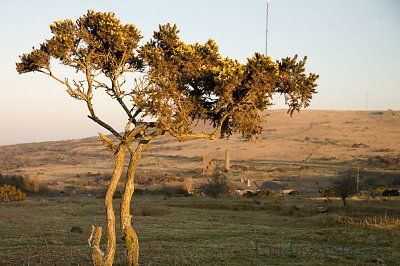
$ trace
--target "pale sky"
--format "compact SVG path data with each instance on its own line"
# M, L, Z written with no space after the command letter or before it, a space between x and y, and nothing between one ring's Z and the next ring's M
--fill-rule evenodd
M70 98L63 87L41 74L17 74L15 64L20 54L30 52L32 47L51 37L48 25L54 21L69 18L74 20L90 9L98 11L113 11L123 22L138 25L146 42L151 36L153 31L158 29L158 25L169 22L177 24L183 40L187 42L205 42L209 37L217 41L221 54L243 62L255 52L265 52L266 0L153 0L149 1L123 0L106 1L84 0L55 1L47 0L24 1L20 0L0 0L0 29L2 33L0 55L0 75L2 83L0 87L0 145L17 143L78 138L93 136L102 130L86 117L87 112L83 104ZM334 1L308 0L269 0L268 54L274 59L293 55L308 56L308 71L320 74L318 93L311 102L310 109L361 110L400 110L400 0L338 0ZM111 106L102 104L99 113L120 131L126 119ZM278 99L277 108L282 108L282 99Z

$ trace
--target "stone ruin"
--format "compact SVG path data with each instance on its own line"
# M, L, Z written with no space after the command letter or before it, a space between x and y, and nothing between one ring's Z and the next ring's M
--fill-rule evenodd
M216 169L216 161L213 161L212 157L208 154L207 155L203 155L203 173L208 174L212 174Z
M217 163L212 157L210 154L205 154L207 155L203 155L203 168L202 166L203 173L207 174L211 174L217 170ZM224 169L227 171L230 171L231 166L230 161L230 152L231 151L227 150L225 152L225 165Z

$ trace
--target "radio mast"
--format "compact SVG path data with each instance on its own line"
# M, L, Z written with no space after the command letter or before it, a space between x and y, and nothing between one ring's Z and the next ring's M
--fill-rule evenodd
M266 11L266 38L265 42L266 40L265 47L265 54L267 57L268 51L268 21L269 5L269 0L267 0Z

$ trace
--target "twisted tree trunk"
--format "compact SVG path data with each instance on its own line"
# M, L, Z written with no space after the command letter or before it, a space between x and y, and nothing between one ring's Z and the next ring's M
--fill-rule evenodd
M130 209L131 201L134 190L134 176L136 169L138 163L141 157L141 154L146 145L144 144L139 144L135 151L132 147L128 147L130 154L130 160L129 165L127 170L127 174L125 182L125 187L121 202L121 209L120 218L122 234L122 238L125 240L125 244L127 252L127 265L132 266L139 266L139 243L137 235L131 224L131 218Z
M89 243L92 248L92 254L93 264L96 266L104 265L107 266L112 266L114 260L116 248L115 218L115 214L113 206L113 197L119 181L121 175L124 167L124 162L127 146L122 144L118 148L115 158L115 164L112 177L106 194L104 203L106 207L107 217L107 250L105 256L101 251L100 244L102 229L101 227L93 227L92 235L89 240Z

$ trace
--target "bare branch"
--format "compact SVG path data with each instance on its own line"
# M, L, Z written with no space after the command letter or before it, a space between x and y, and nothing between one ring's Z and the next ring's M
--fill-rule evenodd
M214 140L218 138L218 137L221 133L223 122L228 118L231 113L231 110L230 112L226 112L223 117L219 120L218 125L212 133L184 133L174 132L174 131L170 129L166 130L169 134L176 138L180 141L183 141L189 139L194 139L201 138L205 139Z
M86 99L87 107L90 113L90 115L88 115L89 118L112 133L115 136L119 139L122 139L122 137L116 130L106 123L97 117L94 110L91 99L92 99L93 81L94 78L92 76L89 69L89 63L90 57L88 56L86 64L87 64L86 73L86 78L88 86L88 88L86 94Z
M95 79L93 79L93 83L96 83L92 86L95 86L97 88L104 88L107 92L107 90L111 90L111 89L106 83L99 81Z
M126 135L125 139L127 143L133 142L131 141L139 134L143 134L140 132L144 132L147 129L148 125L146 124L141 124L143 125L139 126L132 130L128 133Z
M99 132L100 133L98 133L100 137L102 140L102 141L106 146L107 150L109 150L113 152L115 154L117 153L117 149L115 145L108 137L103 134Z
M142 111L142 109L140 108L138 109L137 109L133 115L133 118L136 119L136 118ZM133 109L132 110L133 112Z

